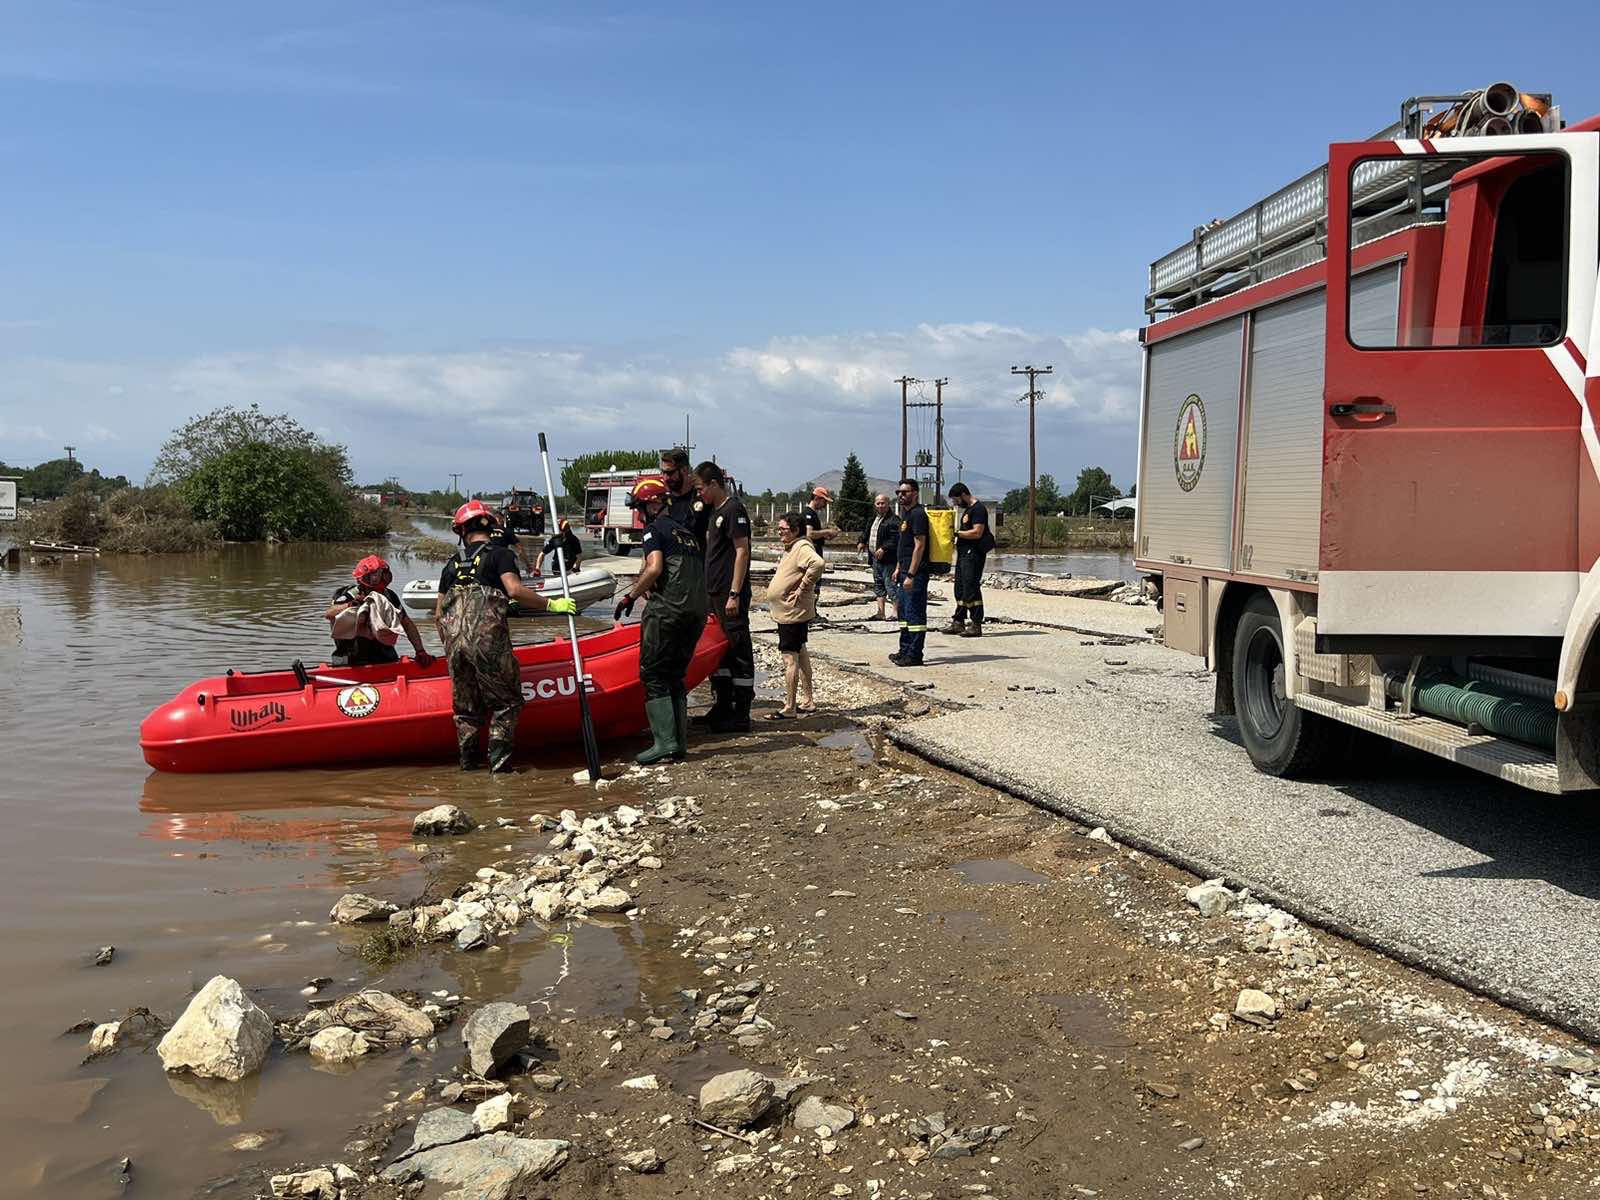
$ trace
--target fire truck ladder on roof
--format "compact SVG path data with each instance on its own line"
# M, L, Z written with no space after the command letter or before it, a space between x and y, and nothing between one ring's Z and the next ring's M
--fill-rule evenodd
M1192 240L1151 264L1144 311L1151 322L1324 260L1327 252L1328 167L1324 164L1231 218L1196 228ZM1508 84L1496 84L1479 91L1454 95L1413 97L1401 104L1401 120L1366 140L1559 131L1560 113L1548 94L1519 94ZM1460 164L1436 160L1376 160L1359 166L1353 184L1358 245L1409 226L1443 219L1444 186Z

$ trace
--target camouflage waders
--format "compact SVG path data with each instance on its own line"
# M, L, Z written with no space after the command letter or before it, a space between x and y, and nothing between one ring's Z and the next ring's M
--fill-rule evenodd
M520 667L513 653L507 619L508 600L503 592L474 581L457 585L447 595L439 621L452 685L453 712L463 770L483 765L479 747L483 725L488 724L489 765L493 771L509 769L518 717L523 702Z

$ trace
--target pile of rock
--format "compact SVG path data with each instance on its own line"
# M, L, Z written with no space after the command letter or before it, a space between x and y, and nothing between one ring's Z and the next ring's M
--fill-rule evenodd
M564 810L557 819L531 818L552 834L547 853L521 862L479 869L476 880L460 888L454 896L437 903L399 910L387 916L389 924L423 941L453 940L460 950L478 949L532 919L548 924L562 918L628 912L636 906L632 894L614 882L624 871L659 869L663 864L645 830L652 824L686 826L699 811L691 798L676 797L663 800L652 814L624 804L610 813L579 819L573 810Z
M315 1008L299 1019L279 1026L279 1033L289 1050L307 1049L314 1059L327 1063L340 1063L411 1044L425 1044L455 1017L455 1005L430 1001L413 1004L384 991L368 989L341 998L328 1005Z

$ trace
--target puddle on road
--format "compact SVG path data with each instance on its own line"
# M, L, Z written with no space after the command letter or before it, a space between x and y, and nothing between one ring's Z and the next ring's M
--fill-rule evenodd
M1046 884L1052 881L1048 877L1007 859L976 859L956 863L951 869L962 875L966 882L985 885L996 884Z
M1051 1023L1066 1036L1079 1043L1101 1049L1127 1049L1136 1046L1136 1041L1123 1030L1112 1014L1109 1005L1100 997L1086 993L1042 995L1037 999L1054 1007Z
M752 1064L723 1047L701 1042L697 1049L673 1061L660 1073L669 1088L681 1094L698 1097L701 1087L712 1078L722 1073L750 1068Z
M848 750L857 766L864 767L873 764L881 751L883 739L881 732L871 732L855 727L849 727L827 734L818 741L819 747Z

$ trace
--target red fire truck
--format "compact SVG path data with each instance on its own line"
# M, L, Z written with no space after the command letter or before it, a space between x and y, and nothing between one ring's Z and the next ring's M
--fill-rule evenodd
M1225 221L1214 221L1150 267L1143 358L1136 562L1161 583L1167 644L1205 657L1216 676L1216 710L1237 715L1243 744L1260 770L1285 775L1314 771L1350 754L1354 730L1378 734L1542 792L1600 788L1600 496L1600 324L1595 323L1600 229L1600 116L1566 128L1550 99L1499 83L1476 92L1407 100L1399 123L1366 141L1332 144L1326 164Z
M589 476L585 486L584 525L590 537L599 541L607 554L626 554L641 541L644 524L641 513L627 506L628 498L634 486L643 479L662 479L658 468L614 470L593 473ZM732 474L727 472L727 488L735 495L743 494Z

